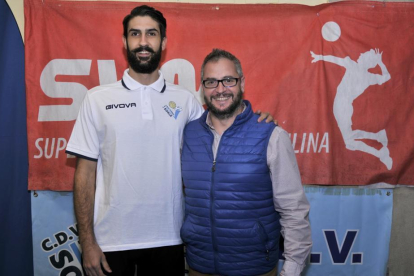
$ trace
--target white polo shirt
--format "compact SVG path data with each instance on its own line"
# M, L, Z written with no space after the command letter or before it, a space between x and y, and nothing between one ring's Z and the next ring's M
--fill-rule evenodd
M183 199L180 156L180 149L183 131L187 123L200 117L204 110L200 104L190 92L178 86L165 82L161 72L158 80L149 86L142 85L131 78L126 70L121 81L113 84L100 86L89 90L83 102L67 147L67 152L88 159L97 160L97 168L94 222L94 229L97 241L104 252L157 247L181 244L180 233L183 217Z

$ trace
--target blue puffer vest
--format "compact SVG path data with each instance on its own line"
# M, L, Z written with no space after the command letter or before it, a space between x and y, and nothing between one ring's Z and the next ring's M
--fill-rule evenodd
M185 128L182 155L182 173L185 189L185 220L181 230L181 236L187 247L186 256L189 266L195 270L203 273L225 275L259 275L268 272L274 268L278 260L278 251L280 231L279 214L274 210L272 186L269 169L267 165L267 150L268 142L275 125L271 123L257 123L258 116L253 113L249 102L245 101L246 107L245 111L238 115L232 126L223 133L215 161L213 157L212 146L214 137L206 123L207 110L200 119L189 123Z

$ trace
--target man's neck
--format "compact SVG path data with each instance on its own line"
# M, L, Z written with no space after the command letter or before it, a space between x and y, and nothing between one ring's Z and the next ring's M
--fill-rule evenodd
M150 85L156 81L158 80L159 76L158 70L153 71L153 72L148 74L138 73L136 72L130 67L128 72L131 77L138 82L143 85Z
M218 134L221 135L233 124L237 116L243 112L244 106L243 104L239 106L232 116L224 119L221 119L215 116L213 113L209 112L211 123Z

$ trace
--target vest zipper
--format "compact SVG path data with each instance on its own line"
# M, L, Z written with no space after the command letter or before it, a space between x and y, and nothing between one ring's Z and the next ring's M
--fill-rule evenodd
M210 215L212 231L212 240L214 259L214 264L215 268L214 269L216 273L219 273L218 269L217 252L217 248L216 237L215 228L214 215L213 217L214 211L214 185L215 183L214 174L216 170L216 160L218 157L220 151L220 147L222 139L227 130L225 131L224 131L222 135L217 149L216 155L215 157L213 152L213 156L212 174L211 181L211 194L210 192L211 202Z
M215 231L214 212L214 190L213 192L214 186L214 174L216 167L215 169L216 164L216 160L214 158L212 168L211 167L212 172L211 183L211 194L210 192L211 201L210 216L211 222L212 238L212 242L214 258L214 263L215 267L214 269L216 272L217 266L217 252L216 235Z

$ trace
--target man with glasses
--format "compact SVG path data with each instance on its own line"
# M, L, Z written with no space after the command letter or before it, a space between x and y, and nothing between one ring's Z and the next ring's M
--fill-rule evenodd
M296 160L289 136L283 129L272 124L257 124L257 115L253 114L251 104L243 98L245 80L239 60L231 53L215 48L205 59L202 66L201 77L205 102L208 108L199 119L191 122L185 127L182 154L182 173L185 190L185 220L181 230L181 236L187 247L186 255L190 270L190 276L209 275L276 275L280 232L284 238L284 252L285 262L280 275L300 275L312 245L310 227L308 218L309 204L304 193Z

